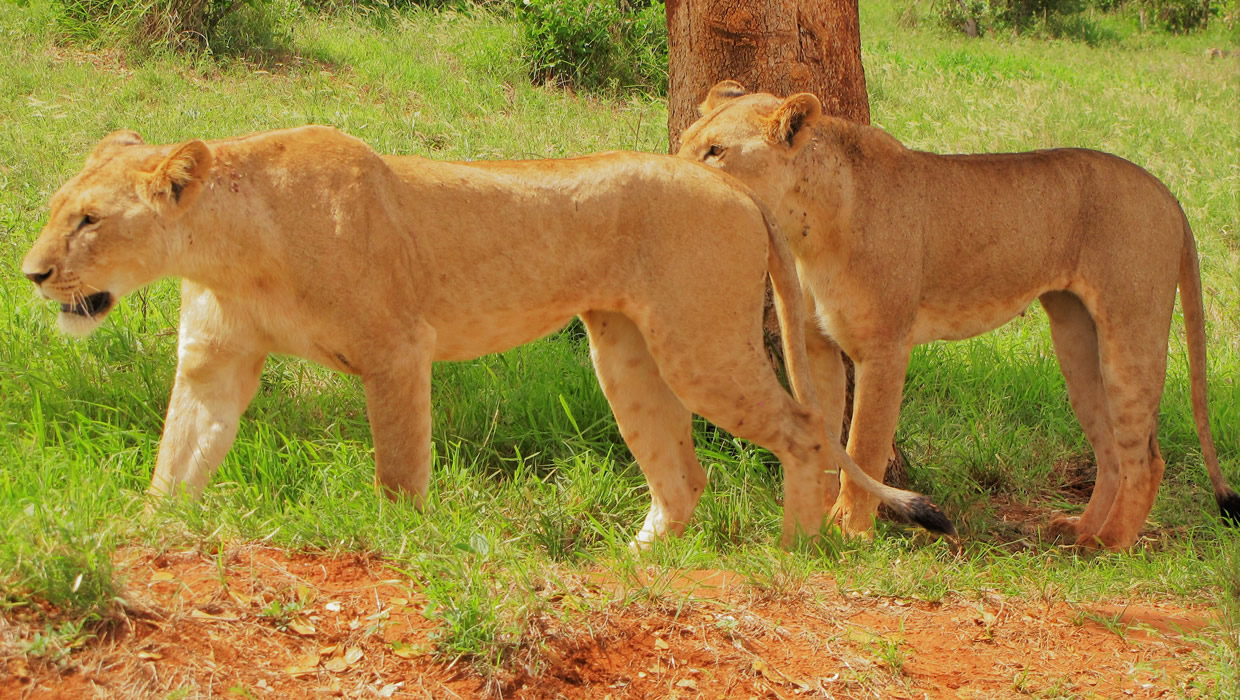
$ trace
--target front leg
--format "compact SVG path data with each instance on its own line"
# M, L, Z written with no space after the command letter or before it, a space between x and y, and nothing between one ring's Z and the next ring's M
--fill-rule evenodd
M423 505L429 489L431 462L431 368L435 344L435 331L423 323L415 333L412 343L392 348L393 356L367 362L368 366L378 365L375 369L363 372L363 383L374 445L376 465L375 485L391 500L410 499L418 508Z
M855 362L855 381L854 406L847 451L858 465L872 478L881 482L884 478L898 421L904 381L910 352L904 348L880 354L869 355ZM847 534L865 535L871 532L879 503L877 498L849 481L846 474L841 474L841 492L832 513Z
M162 496L183 490L192 497L198 497L234 442L241 415L257 391L261 371L266 355L245 323L233 314L210 292L189 282L182 284L182 299L176 375L149 494Z

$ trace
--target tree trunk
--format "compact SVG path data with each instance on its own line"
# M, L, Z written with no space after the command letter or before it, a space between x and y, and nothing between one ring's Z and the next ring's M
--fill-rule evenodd
M710 88L722 79L738 80L747 90L770 92L781 97L808 91L819 97L826 113L868 125L869 107L861 55L858 0L665 0L669 41L669 152L678 152L681 132L699 117L698 106ZM767 345L778 366L782 366L778 329L768 287L766 323ZM907 468L894 442L886 480L907 481ZM847 441L852 410L853 376L852 362L845 356L848 375L848 392L842 438Z
M711 86L723 79L735 79L748 89L785 96L798 92L812 92L820 98L827 113L861 123L869 124L869 108L861 57L857 0L667 0L666 7L669 41L669 138L671 153L678 151L681 131L698 118L697 107Z

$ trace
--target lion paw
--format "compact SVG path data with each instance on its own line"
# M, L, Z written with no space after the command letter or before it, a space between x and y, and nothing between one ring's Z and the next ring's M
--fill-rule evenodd
M1061 517L1053 520L1043 528L1043 538L1053 541L1066 541L1073 542L1081 538L1079 530L1079 517Z
M874 515L863 516L856 511L848 509L841 509L831 515L829 519L829 524L837 529L847 538L855 538L872 541L874 537Z
M1082 534L1077 538L1073 544L1074 547L1084 550L1099 551L1107 549L1116 549L1107 544L1096 534Z

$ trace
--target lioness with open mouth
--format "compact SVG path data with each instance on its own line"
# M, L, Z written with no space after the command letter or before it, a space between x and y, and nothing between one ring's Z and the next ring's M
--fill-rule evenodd
M1240 522L1240 498L1224 481L1211 436L1206 405L1204 315L1197 253L1189 225L1177 201L1160 181L1126 160L1093 150L1063 149L1011 154L945 156L908 150L884 131L823 115L819 100L808 92L783 99L766 93L749 94L735 81L716 84L701 107L702 118L685 131L680 156L725 170L750 185L775 213L790 244L816 322L807 337L812 372L831 429L841 425L844 398L841 348L856 362L855 403L847 451L870 476L881 479L897 422L906 369L912 347L932 340L968 338L1004 324L1038 298L1045 309L1073 407L1094 450L1098 466L1097 484L1081 518L1057 520L1051 528L1082 545L1124 550L1134 544L1152 506L1164 469L1156 438L1158 409L1165 377L1167 340L1178 285L1184 313L1196 429L1219 508L1228 519ZM846 473L834 511L847 532L866 532L879 504Z
M772 222L742 183L667 155L615 153L555 161L448 163L413 157L381 157L360 141L327 127L304 127L217 141L148 146L132 131L103 138L79 173L53 195L49 221L21 266L43 295L61 303L61 328L76 335L92 332L123 295L162 277L183 278L177 370L151 491L200 493L234 440L240 416L258 388L260 369L269 353L294 354L362 378L376 454L376 481L389 496L426 497L430 477L431 361L470 359L540 338L580 314L589 333L593 362L624 438L647 478L653 502L635 545L683 531L707 482L692 442L691 411L774 451L785 467L784 539L818 532L825 512L826 467L840 466L901 514L934 530L951 533L951 524L922 496L885 487L867 478L828 435L821 413L795 402L781 387L763 352L761 321L764 280L769 269L790 332L787 350L794 389L810 392L800 328L803 314L792 259Z

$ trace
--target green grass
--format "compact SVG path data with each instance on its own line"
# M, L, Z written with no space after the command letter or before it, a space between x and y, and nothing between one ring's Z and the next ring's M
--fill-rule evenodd
M381 551L423 588L443 623L440 651L470 658L485 671L536 643L527 620L548 612L563 572L601 566L622 579L645 566L731 568L773 594L794 589L813 572L829 571L843 589L930 599L988 591L1061 600L1168 598L1220 607L1234 629L1240 616L1240 543L1217 523L1191 425L1182 325L1174 323L1161 437L1169 469L1150 523L1162 536L1132 554L1084 556L1034 542L1009 544L1017 536L995 516L996 499L1064 507L1056 464L1090 456L1072 415L1040 309L977 341L920 347L913 356L900 432L916 485L944 503L967 535L962 551L886 523L873 544L833 540L785 554L773 548L780 518L778 465L766 452L699 425L699 453L712 481L687 535L635 560L625 549L647 507L647 494L592 375L581 332L571 327L547 340L477 361L435 367L435 468L430 506L422 513L374 497L369 434L359 382L295 359L272 358L230 454L201 503L173 503L150 518L140 515L173 375L177 286L163 281L126 300L96 336L74 343L55 331L53 311L15 271L43 222L47 199L107 130L134 127L152 142L215 137L313 122L337 125L384 151L453 159L551 157L614 148L660 151L665 141L666 105L648 98L608 101L528 85L516 25L481 13L410 14L379 21L307 17L294 28L289 54L265 66L158 55L137 63L57 42L46 7L0 5L0 462L0 610L49 602L48 633L29 652L49 654L79 642L84 624L107 616L125 587L113 574L110 557L117 546L137 542L163 550L256 539L295 548ZM865 59L875 121L914 147L940 151L1009 150L1068 145L1108 149L1148 167L1180 196L1199 239L1206 285L1213 423L1226 472L1240 482L1240 245L1239 80L1233 59L1209 61L1203 50L1227 39L1223 34L1171 38L1133 32L1099 45L1002 37L971 42L929 28L901 29L896 3L862 3ZM1219 685L1235 683L1240 650L1220 632L1211 637ZM635 587L630 600L658 599L671 593L653 583Z

